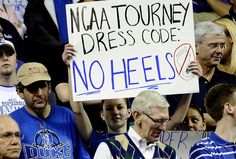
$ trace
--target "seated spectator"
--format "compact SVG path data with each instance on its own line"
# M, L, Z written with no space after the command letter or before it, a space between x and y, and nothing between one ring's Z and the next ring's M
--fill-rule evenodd
M194 105L190 105L188 111L184 120L182 124L181 123L178 129L180 130L189 131L205 131L206 129L206 125L203 113L202 112L198 106Z
M169 120L169 115L168 110L169 104L164 97L155 91L149 90L144 90L139 93L135 98L131 106L132 115L134 119L134 126L129 128L129 130L127 133L115 136L106 141L101 143L97 149L95 154L94 159L100 159L125 158L136 159L140 158L144 159L159 158L164 158L175 159L177 158L175 150L170 146L163 143L159 142L160 133L165 130L167 124Z
M20 155L21 151L20 132L19 126L18 125L15 120L13 120L10 116L4 115L0 115L0 159L18 159Z
M234 22L229 19L225 18L221 18L214 21L214 22L218 24L223 26L225 28L226 40L226 48L224 49L224 53L221 61L219 65L218 66L219 69L225 72L230 73L236 75L236 36L235 34L236 30L236 26Z
M14 111L24 106L25 103L23 99L20 98L16 91L15 82L16 84L16 75L17 59L16 52L14 46L10 41L6 40L1 37L0 40L0 114L9 114Z
M205 98L205 106L207 111L210 115L216 122L216 130L209 135L208 137L201 140L196 143L191 147L190 154L190 159L235 159L236 155L236 145L235 143L236 135L235 131L236 125L235 126L236 120L235 116L236 108L236 84L217 84L210 89Z
M236 83L236 79L234 75L230 74L220 71L217 67L222 59L225 46L225 35L224 28L221 26L209 21L204 22L196 23L195 30L196 56L201 66L203 71L202 75L199 79L199 83L200 91L199 93L194 93L192 97L191 103L200 107L204 114L205 119L208 127L208 125L212 126L214 130L215 122L206 112L204 105L204 99L206 94L211 87L219 83ZM168 100L171 106L171 114L176 110L176 106L179 102L181 95L173 95L167 96L167 100Z

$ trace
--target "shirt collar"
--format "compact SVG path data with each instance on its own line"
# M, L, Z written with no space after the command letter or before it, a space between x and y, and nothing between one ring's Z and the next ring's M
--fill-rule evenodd
M128 131L128 134L131 139L135 144L138 148L145 146L147 148L152 147L158 144L158 141L150 144L147 143L146 139L142 139L140 135L139 135L131 126Z
M212 139L210 140L212 140L218 144L219 145L223 145L221 146L232 144L232 142L229 142L225 140L219 136L214 132L212 132L209 137Z

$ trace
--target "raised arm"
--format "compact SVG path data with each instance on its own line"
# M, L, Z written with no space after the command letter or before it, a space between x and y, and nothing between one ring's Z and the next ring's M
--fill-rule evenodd
M220 0L207 0L207 2L210 6L217 14L221 16L228 15L229 13L230 7L231 9L231 4L223 2Z
M190 94L184 94L181 99L174 113L171 117L171 119L168 123L166 127L166 130L172 130L179 126L180 123L182 123L185 117L189 107L191 100L192 96L191 92ZM198 77L202 76L202 69L198 61L193 61L189 64L188 69L189 71L194 74L198 76Z
M62 55L62 58L64 62L67 66L68 70L69 91L69 99L72 110L74 112L77 126L79 132L86 144L89 144L90 139L92 132L92 126L89 118L86 112L83 107L83 103L80 101L73 101L72 96L71 81L70 64L70 60L75 56L75 52L76 53L72 44L66 44L65 47L64 51Z
M185 117L189 107L191 101L192 95L193 94L184 94L181 99L174 113L171 117L171 119L168 123L166 127L166 130L172 130L179 126L183 121Z

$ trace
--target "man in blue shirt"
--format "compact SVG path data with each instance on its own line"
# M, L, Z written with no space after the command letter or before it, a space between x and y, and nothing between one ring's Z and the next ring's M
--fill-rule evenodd
M231 159L236 158L236 132L235 134L236 126L236 84L218 84L211 88L206 96L205 101L205 105L206 109L209 114L216 122L216 128L215 132L212 132L209 137L203 139L193 145L190 151L190 159L210 159L214 158L221 159Z
M78 132L76 128L75 120L72 111L64 107L56 105L49 105L48 99L51 89L50 83L51 79L45 66L40 63L34 62L29 63L24 63L18 70L16 79L17 81L17 92L21 98L25 100L26 105L11 114L11 115L17 122L24 137L21 140L22 146L22 150L21 154L20 159L36 158L45 159L52 158L75 159L88 159L90 158L88 154L84 148L82 143Z

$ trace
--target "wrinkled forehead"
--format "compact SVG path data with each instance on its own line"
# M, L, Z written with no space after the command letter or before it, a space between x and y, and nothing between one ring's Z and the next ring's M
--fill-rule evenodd
M146 110L147 114L148 112L149 114L154 116L155 115L157 117L168 117L169 115L169 111L168 107L159 107L155 106L157 107L150 107Z
M6 116L7 117L0 117L0 133L9 132L18 132L20 131L19 128L18 124L11 118Z
M226 36L222 35L206 35L202 38L201 42L217 42L224 43L226 40Z

